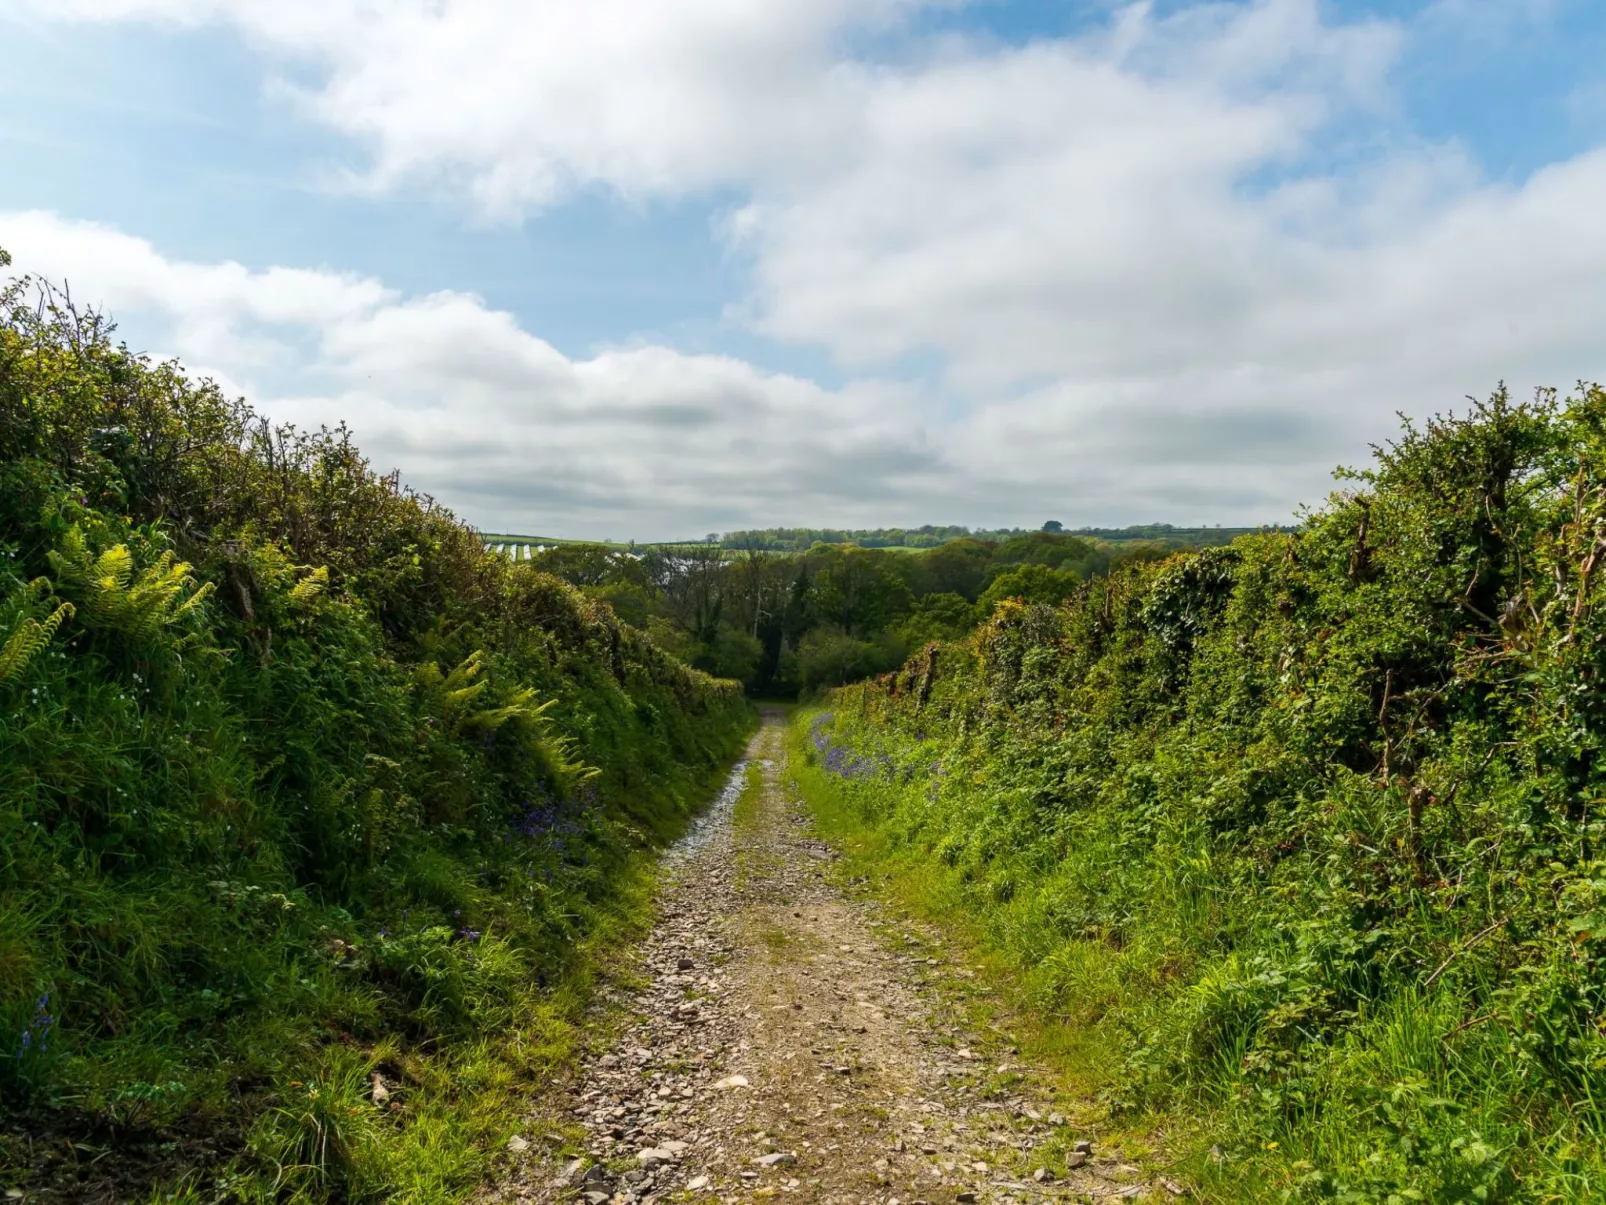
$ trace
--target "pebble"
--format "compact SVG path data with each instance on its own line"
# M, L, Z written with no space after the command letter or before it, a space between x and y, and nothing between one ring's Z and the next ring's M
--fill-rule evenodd
M725 794L663 858L658 920L640 947L633 985L606 988L620 1030L614 1044L584 1061L574 1086L558 1089L566 1126L579 1125L589 1159L541 1169L541 1158L520 1159L480 1199L484 1205L556 1205L579 1194L587 1205L657 1205L694 1193L730 1205L751 1197L792 1194L798 1202L867 1205L1028 1201L1034 1204L1137 1196L1149 1188L1093 1161L1090 1141L1074 1143L1063 1179L1031 1156L1036 1145L1067 1120L1033 1089L1028 1067L996 1059L1019 1052L995 1036L971 1031L943 992L938 943L903 924L887 925L881 907L858 892L846 896L826 872L836 853L809 834L808 821L779 790L784 777L778 726L771 720L755 741L768 794L759 802L759 823L733 827L731 813L747 777L745 763L734 770ZM783 1168L796 1172L770 1180L761 1173ZM632 1164L618 1179L606 1167ZM1168 1180L1152 1185L1178 1196Z

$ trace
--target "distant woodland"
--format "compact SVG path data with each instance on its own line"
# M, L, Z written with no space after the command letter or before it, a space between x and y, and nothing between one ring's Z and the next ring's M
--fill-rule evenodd
M715 676L739 679L751 695L788 697L891 670L924 643L963 638L1005 598L1057 605L1085 583L1125 561L1158 559L1180 548L1223 542L1238 533L1226 529L1146 527L1105 534L1064 532L1053 522L1048 530L992 532L936 527L849 532L820 529L774 529L733 533L698 544L650 546L633 550L598 544L562 544L536 553L531 563L610 605L621 619L648 632L660 646ZM931 540L929 548L909 544L911 540Z

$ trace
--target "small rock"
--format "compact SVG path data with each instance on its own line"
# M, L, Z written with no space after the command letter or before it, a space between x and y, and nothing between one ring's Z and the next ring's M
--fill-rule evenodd
M956 1202L960 1205L973 1205L977 1200L977 1194L973 1191L965 1190L957 1193L955 1197Z
M370 1093L372 1102L377 1106L384 1105L389 1099L391 1094L380 1073L376 1072L372 1076L371 1089ZM8 1190L8 1199L12 1190Z
M686 1187L688 1191L698 1191L705 1188L709 1185L710 1181L709 1177L705 1175L699 1175L687 1183Z
M1085 1152L1079 1151L1075 1151L1066 1158L1066 1164L1069 1169L1077 1169L1086 1165L1090 1156Z
M1054 1173L1046 1168L1040 1167L1034 1171L1032 1178L1038 1184L1052 1182L1055 1178Z
M1062 1126L1066 1124L1066 1119L1063 1114L1057 1112L1053 1112L1048 1115L1047 1121L1050 1125L1057 1126Z
M25 1191L19 1188L10 1188L5 1191L6 1200L22 1200L25 1196Z
M775 1152L753 1159L754 1164L767 1168L793 1164L797 1161L794 1155L784 1152Z
M1091 1142L1086 1140L1081 1140L1073 1144L1073 1152L1089 1156L1093 1153L1093 1148Z
M594 1164L585 1170L581 1183L592 1184L601 1184L606 1182L608 1178L607 1171L601 1164Z
M688 1144L680 1140L667 1140L659 1143L659 1148L668 1152L674 1155L679 1155L688 1149Z
M716 1089L723 1089L744 1088L749 1086L749 1082L745 1076L737 1074L729 1076L715 1082L712 1086Z
M587 1203L587 1205L607 1205L611 1198L611 1194L598 1190L589 1190L583 1193L583 1198Z
M695 963L691 958L685 957L680 957L677 963L678 970L683 972L694 969Z
M1166 1178L1161 1178L1158 1182L1161 1187L1172 1196L1179 1197L1187 1196L1187 1190L1184 1186L1173 1180Z
M977 1161L971 1164L971 1170L978 1174L985 1174L988 1170L988 1165L984 1162Z
M660 1166L673 1160L673 1155L670 1151L657 1147L649 1147L638 1151L636 1158L643 1168L650 1169Z
M529 1149L530 1145L529 1141L521 1135L516 1134L509 1138L506 1145L509 1152L515 1154L519 1154L525 1152Z

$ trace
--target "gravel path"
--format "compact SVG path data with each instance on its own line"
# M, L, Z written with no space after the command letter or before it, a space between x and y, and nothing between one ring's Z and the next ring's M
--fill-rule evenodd
M1182 1188L1144 1173L1070 1131L1001 1032L967 1033L948 987L972 974L946 958L940 944L839 886L832 850L814 837L784 773L781 717L770 714L718 803L668 855L658 921L641 950L639 982L617 993L625 1018L606 1052L589 1057L557 1106L561 1129L532 1120L533 1140L514 1139L510 1177L485 1197L498 1202L736 1202L787 1194L802 1201L887 1205L948 1202L1171 1200Z

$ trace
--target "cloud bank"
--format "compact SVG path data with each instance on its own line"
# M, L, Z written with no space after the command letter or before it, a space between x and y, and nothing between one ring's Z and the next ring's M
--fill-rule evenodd
M262 50L278 91L297 112L354 139L347 188L438 190L476 221L530 220L601 187L640 201L719 195L718 232L751 269L751 288L730 304L729 320L777 342L824 349L851 380L833 389L736 360L630 345L572 361L472 295L399 296L381 282L328 272L176 263L128 235L35 213L0 220L0 237L26 267L91 281L114 312L139 317L158 345L252 388L276 414L350 418L372 447L473 517L593 533L656 535L765 522L1082 520L1274 520L1325 491L1327 471L1392 431L1394 413L1441 410L1506 378L1517 388L1606 376L1606 227L1596 215L1606 190L1606 150L1590 150L1517 181L1487 180L1463 147L1415 138L1388 83L1421 31L1399 21L1335 21L1313 0L1190 4L1167 17L1134 3L1078 35L1014 45L917 29L945 4L915 0L691 0L671 6L616 0L581 5L533 0L50 0L48 18L228 25ZM1421 19L1433 28L1482 4L1445 0Z

